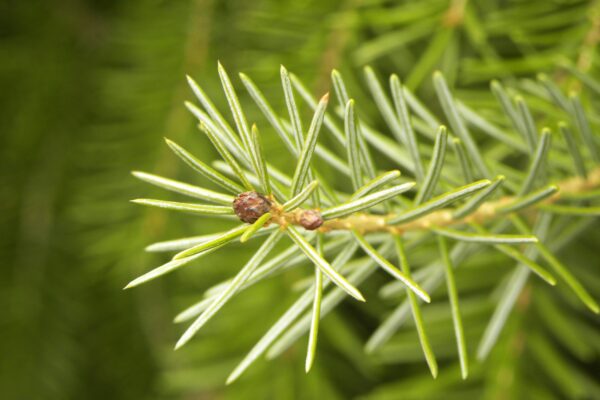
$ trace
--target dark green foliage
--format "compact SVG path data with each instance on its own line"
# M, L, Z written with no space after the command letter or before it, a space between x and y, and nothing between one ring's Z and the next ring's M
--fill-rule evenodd
M421 308L440 371L436 381L430 377L411 317L381 348L365 353L369 338L407 296L379 272L360 288L368 303L344 302L321 322L317 359L309 375L304 374L305 338L274 361L258 361L240 380L225 388L225 379L253 345L298 296L291 284L313 274L309 264L249 289L225 307L189 345L173 353L172 347L184 329L170 322L179 311L199 300L206 289L234 275L259 245L253 242L209 255L203 262L129 292L120 290L130 280L169 259L161 254L141 252L146 245L157 241L224 231L227 223L132 205L129 198L164 196L164 192L132 179L129 170L144 170L217 190L172 154L162 140L165 135L205 162L218 157L182 103L193 98L184 74L199 81L223 114L228 110L216 70L217 58L228 69L250 123L260 122L262 145L274 166L289 166L287 152L233 73L244 71L254 80L280 115L287 114L279 79L281 63L302 79L316 96L335 91L329 80L332 68L341 70L360 118L395 140L369 93L361 67L371 63L381 83L393 72L449 127L430 76L440 69L459 100L459 112L468 107L503 129L488 140L481 125L472 135L486 148L487 161L507 177L506 186L527 167L528 137L503 136L509 129L527 135L528 127L508 118L487 83L494 78L502 81L511 97L519 91L537 127L550 126L566 157L547 161L564 178L586 168L573 168L567 143L557 124L561 120L575 133L583 128L572 107L582 102L597 144L600 100L597 40L600 8L597 1L472 1L462 10L463 1L429 0L415 2L369 1L213 1L6 1L0 5L0 253L3 267L0 277L0 397L8 399L64 399L229 398L233 399L460 398L600 398L600 329L598 315L588 312L565 283L552 288L533 276L523 288L495 346L484 362L476 361L477 346L513 275L515 261L500 252L473 252L455 273L471 369L468 381L461 380L448 297L443 285L433 293L432 304ZM548 245L598 302L600 290L598 217L560 217L548 235ZM424 281L423 266L439 243L432 240L406 250L415 280ZM372 149L379 169L403 169L402 160L389 160ZM337 170L317 160L323 181L335 181ZM306 130L313 111L296 95ZM429 135L431 148L436 131L424 119L418 136ZM318 139L346 154L329 134ZM591 160L590 146L579 145L580 156ZM569 99L569 91L583 88L581 100ZM450 142L445 157L456 160L455 144ZM463 170L457 169L456 186L464 184ZM528 110L515 104L514 115L527 115ZM590 144L588 135L576 140ZM550 79L536 80L544 72Z

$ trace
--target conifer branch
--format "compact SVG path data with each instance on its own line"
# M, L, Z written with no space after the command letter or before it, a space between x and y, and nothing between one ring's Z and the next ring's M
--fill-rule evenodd
M250 127L230 77L219 63L219 75L236 125L235 131L194 81L189 83L207 112L187 104L223 160L207 165L170 140L166 142L181 159L206 178L236 197L150 174L137 172L133 175L161 188L219 205L143 199L133 201L140 204L213 217L237 216L244 223L221 233L158 243L147 248L151 251L177 251L172 260L132 281L127 287L133 287L163 275L222 248L270 235L233 279L206 290L205 298L176 316L177 323L196 317L177 344L177 349L190 340L234 295L281 270L294 267L306 260L314 265L314 277L299 286L307 289L230 376L228 383L237 378L273 342L269 356L280 353L305 331L310 335L305 367L307 372L315 361L320 320L346 296L366 301L357 286L378 266L385 270L402 290L408 289L409 306L404 303L377 330L366 347L370 352L383 344L412 310L422 348L432 375L437 377L438 367L419 302L431 302L430 293L445 275L449 290L453 322L463 379L468 373L465 335L453 270L468 253L468 246L489 245L517 262L518 272L484 335L479 354L487 354L496 340L531 270L553 286L557 279L534 259L539 253L591 311L598 311L597 303L542 242L545 238L532 235L527 225L542 214L543 228L531 231L547 234L552 215L595 217L600 207L588 203L600 189L600 167L587 165L598 161L597 141L582 103L576 95L568 100L544 77L540 86L571 116L588 152L579 152L576 135L562 122L560 126L570 157L555 154L549 129L544 128L538 137L532 105L519 95L514 101L497 81L491 85L505 116L521 139L500 129L456 99L441 72L433 73L434 89L450 127L450 131L394 76L390 79L391 101L370 66L365 69L367 85L377 107L396 141L370 127L357 115L357 106L338 70L331 74L340 109L336 116L327 110L328 94L316 101L299 79L281 66L281 83L288 116L279 116L250 77L240 75L246 88L297 163L287 172L267 162L268 153L263 149L257 123ZM434 264L411 273L404 244L414 245L413 238L437 236L443 268L431 273ZM474 133L477 128L488 134L487 139L522 155L529 166L524 173L512 169L483 152ZM416 179L399 181L400 170L378 173L367 142L399 164ZM336 169L345 183L327 182L314 164L315 155ZM314 110L313 118L305 135L295 92ZM550 155L560 157L563 164L572 162L576 176L554 175ZM454 1L446 21L452 27L461 22L467 1ZM321 130L330 133L335 141L345 147L342 156L320 143ZM284 232L293 245L268 261L264 261ZM359 246L367 255L354 270L345 265ZM339 242L347 248L331 264L327 259ZM396 243L397 264L391 261L391 244ZM520 233L504 232L513 220ZM454 159L447 150L448 141L454 145ZM323 292L330 283L336 284L328 295ZM351 190L333 190L348 183ZM446 240L461 242L451 249ZM302 319L291 327L292 321L304 312ZM429 158L427 170L421 163ZM417 132L426 137L420 141Z

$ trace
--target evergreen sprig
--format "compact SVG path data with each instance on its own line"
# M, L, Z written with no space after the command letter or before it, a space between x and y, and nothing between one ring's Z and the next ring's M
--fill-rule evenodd
M204 110L190 103L185 104L198 119L200 131L204 132L224 161L209 165L168 139L167 144L186 164L228 193L222 193L142 172L134 172L135 177L165 189L207 202L199 204L147 199L133 200L137 203L211 217L231 218L234 214L244 222L225 232L152 244L148 251L177 251L172 260L132 281L126 287L133 287L170 272L235 242L268 237L234 278L207 290L204 298L175 317L176 323L196 318L177 343L176 349L188 342L234 295L281 270L295 267L306 256L314 265L314 277L302 295L266 333L227 380L230 384L264 352L269 358L281 353L303 334L310 333L305 369L309 371L315 359L319 321L348 295L362 302L366 300L357 287L379 267L395 280L391 292L407 292L407 298L378 328L366 345L369 352L381 348L402 324L408 312L412 313L422 350L433 377L437 376L437 363L419 301L430 302L442 279L446 280L462 378L469 376L469 363L460 302L453 271L463 263L469 252L486 245L515 260L517 266L503 293L478 348L478 357L484 359L495 342L531 270L552 285L562 281L594 313L600 312L596 301L553 253L547 239L553 220L598 215L597 199L580 200L600 187L599 146L579 97L572 95L568 100L543 76L540 83L573 120L573 125L556 121L568 149L552 143L550 128L539 129L524 96L512 96L496 81L490 87L513 130L502 129L455 98L441 72L433 73L433 86L450 130L440 124L432 111L427 109L395 75L390 78L390 94L382 86L372 68L365 68L366 82L374 102L396 141L367 124L359 115L360 105L352 98L341 74L334 70L331 81L341 108L331 111L328 93L316 101L298 78L282 67L280 73L287 113L278 115L249 76L241 75L242 83L295 162L291 170L273 166L262 149L259 124L249 125L235 87L221 63L217 68L235 125L234 130L195 80L187 78ZM427 266L420 268L412 275L407 251L436 236L438 245ZM493 156L499 146L520 153L524 172L515 170ZM296 95L315 111L305 132ZM339 174L335 181L324 180L315 159L330 164ZM382 154L398 164L398 171L378 171L375 161ZM279 253L277 243L287 235L292 245ZM335 145L319 138L330 133ZM558 160L564 168L556 169L549 159ZM578 151L580 141L586 144L587 152ZM398 182L401 170L408 181ZM449 140L455 152L447 150Z

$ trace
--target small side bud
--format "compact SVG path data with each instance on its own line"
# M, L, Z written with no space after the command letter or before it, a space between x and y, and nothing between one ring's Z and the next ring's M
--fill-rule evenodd
M304 227L307 230L315 230L322 225L324 221L319 211L313 210L304 210L300 215L299 221L300 225Z
M240 219L242 221L250 224L255 222L263 215L271 210L271 203L267 198L256 192L251 191L239 194L233 201L233 208L235 213Z

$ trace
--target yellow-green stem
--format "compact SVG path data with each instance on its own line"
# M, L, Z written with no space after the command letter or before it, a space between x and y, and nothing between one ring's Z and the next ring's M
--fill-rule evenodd
M433 212L415 220L403 224L389 225L385 222L393 214L380 215L365 213L358 213L342 218L327 220L318 231L325 232L336 230L356 230L362 234L377 232L388 232L396 234L412 231L426 230L432 227L440 227L473 223L483 223L505 215L499 212L502 207L514 201L517 197L511 196L505 196L497 200L483 203L475 212L463 218L453 218L453 209L443 209ZM540 206L554 203L562 198L584 193L600 188L600 166L590 171L587 178L573 177L558 183L559 191L554 195L519 212L523 214L530 213ZM297 209L291 212L283 212L281 207L276 204L271 211L273 216L270 222L278 224L284 227L288 225L299 225L299 217L303 210Z

